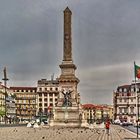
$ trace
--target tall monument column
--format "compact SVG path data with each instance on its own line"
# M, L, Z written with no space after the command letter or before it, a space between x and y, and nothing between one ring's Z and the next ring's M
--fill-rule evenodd
M61 64L59 65L61 70L61 73L59 78L58 78L60 90L59 95L58 102L54 109L54 118L50 120L50 126L62 126L77 127L81 127L83 124L80 116L82 115L82 110L80 104L80 96L77 90L77 86L79 82L79 79L75 76L75 72L76 68L75 64L73 64L72 55L72 47L71 20L72 13L68 7L64 10L64 37L63 56L63 60Z
M68 7L64 10L64 45L63 60L66 61L72 61L72 46L71 48L72 44L71 41L72 43L71 30L71 17L72 13Z
M76 68L75 64L73 64L72 55L72 41L71 24L71 20L72 14L71 10L67 7L64 11L64 37L63 56L63 60L61 65L60 66L61 70L61 74L59 80L60 87L63 89L71 89L73 91L72 95L71 95L73 99L77 100L76 97L78 96L77 89L77 84L79 83L79 79L75 76L75 72ZM63 97L62 93L61 95L60 93L60 97Z

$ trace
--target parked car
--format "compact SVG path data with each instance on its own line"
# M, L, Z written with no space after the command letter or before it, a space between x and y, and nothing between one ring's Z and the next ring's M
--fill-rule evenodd
M120 125L121 123L122 122L118 119L114 121L113 124Z
M42 121L44 124L48 124L48 120L47 119L43 119Z
M48 124L48 121L46 120L42 122L44 122L44 124Z
M24 120L23 123L28 124L30 122L28 120Z
M134 124L131 122L127 122L125 121L120 124L123 126L129 126Z

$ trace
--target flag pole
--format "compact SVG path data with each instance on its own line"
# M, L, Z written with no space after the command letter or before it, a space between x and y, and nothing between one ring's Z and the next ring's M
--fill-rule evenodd
M135 79L134 77L135 81L134 79L135 83L135 88L136 102L136 116L137 130L137 137L138 139L139 128L138 130L139 125L138 127L139 123L138 125L139 119L139 109L138 104L139 106L138 101L138 95L137 90L136 77L136 65L134 60L134 75Z

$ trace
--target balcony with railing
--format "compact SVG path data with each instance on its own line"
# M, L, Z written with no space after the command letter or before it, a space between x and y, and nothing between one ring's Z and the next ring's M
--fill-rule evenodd
M19 100L35 100L37 98L35 96L31 97L33 96L29 97L18 97L18 96L14 99Z

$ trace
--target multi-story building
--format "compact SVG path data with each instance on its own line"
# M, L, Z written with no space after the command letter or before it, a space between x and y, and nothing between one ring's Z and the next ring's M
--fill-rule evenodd
M136 83L136 86L135 84L127 85L123 85L118 87L116 91L114 91L113 101L114 103L114 117L115 121L116 119L120 119L121 121L134 122L136 121L136 117L137 115L140 116L139 114L140 100L139 101L140 95L140 83ZM138 101L136 103L136 94L138 97ZM136 93L137 91L137 94Z
M1 122L5 121L5 116L6 118L6 122L8 122L8 121L13 119L14 117L15 119L15 103L13 95L11 91L8 87L5 87L0 81L0 121L3 121Z
M35 115L36 117L37 103L37 94L36 92L37 88L35 87L10 87L10 91L11 89L15 95L16 112L16 117L20 119L21 120L29 120L34 118Z
M92 122L102 122L107 120L108 119L112 120L112 113L111 113L113 109L112 109L113 107L106 105L99 105L89 104L86 104L82 105L84 112L85 119L90 123L90 122L94 123Z
M8 93L8 96L6 98L6 112L8 121L10 121L10 122L16 118L16 110L15 101L15 97L12 93L11 91L9 95ZM9 91L10 91L10 90L9 89Z
M109 116L112 121L114 120L114 110L113 105L107 105L107 108L109 108Z
M57 103L59 92L59 83L57 79L55 80L50 80L42 79L38 81L37 90L38 97L37 102L38 100L37 109L38 114L43 113L43 114L47 114L49 110L50 112L52 108L53 109L57 104Z

